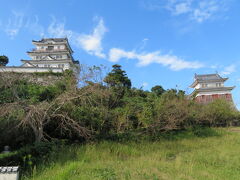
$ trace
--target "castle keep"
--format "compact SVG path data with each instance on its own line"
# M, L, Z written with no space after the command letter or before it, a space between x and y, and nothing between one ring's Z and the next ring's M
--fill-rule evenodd
M46 38L39 41L35 41L33 40L32 42L36 47L30 51L26 52L30 56L31 60L21 60L23 64L17 67L15 66L0 67L0 72L10 72L27 73L44 72L48 72L61 73L68 69L71 70L75 71L78 67L79 66L79 62L74 60L72 56L73 51L72 50L70 46L67 38Z

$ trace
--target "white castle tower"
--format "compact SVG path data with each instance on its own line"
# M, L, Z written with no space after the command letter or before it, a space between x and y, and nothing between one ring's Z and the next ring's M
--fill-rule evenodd
M39 41L34 41L33 39L32 43L37 47L27 52L28 54L31 58L31 60L21 60L23 64L17 67L15 66L0 67L0 72L15 72L24 73L45 72L62 72L69 69L75 71L79 66L79 61L75 61L72 56L73 51L70 46L67 38L45 38Z

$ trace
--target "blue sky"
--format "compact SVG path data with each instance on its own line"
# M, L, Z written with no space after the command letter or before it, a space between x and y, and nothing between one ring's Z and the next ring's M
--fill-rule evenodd
M240 2L236 0L50 0L43 0L39 1L35 0L12 0L2 2L4 5L0 12L0 53L8 56L10 60L9 65L21 65L20 59L30 59L25 52L33 48L31 41L40 39L44 37L68 37L73 50L75 51L74 56L80 63L90 65L98 65L102 64L110 68L113 64L117 63L123 66L132 81L133 86L149 90L155 85L162 85L165 89L174 88L178 88L184 90L188 93L192 91L189 87L193 80L194 73L200 74L205 73L215 73L216 71L225 77L230 77L225 85L237 87L233 90L234 101L240 108L240 73L238 69L240 65L240 38L239 34L240 30Z

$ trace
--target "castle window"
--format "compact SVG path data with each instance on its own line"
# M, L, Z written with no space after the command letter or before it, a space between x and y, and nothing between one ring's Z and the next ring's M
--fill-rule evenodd
M54 46L48 46L47 50L53 50L54 48Z
M41 59L41 56L36 56L36 59Z
M60 55L56 55L57 60L58 58L61 59L63 57Z
M208 84L202 84L203 89L204 88L208 87Z

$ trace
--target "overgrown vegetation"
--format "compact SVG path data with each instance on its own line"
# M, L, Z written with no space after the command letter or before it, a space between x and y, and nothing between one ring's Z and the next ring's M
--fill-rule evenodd
M114 65L113 70L104 77L103 72L104 69L99 67L82 68L80 72L80 78L76 79L72 72L67 71L63 75L64 79L60 82L49 86L41 86L36 83L31 83L20 76L13 78L5 74L0 74L0 147L10 145L12 149L18 149L34 143L47 142L64 139L70 142L82 142L95 141L102 139L121 140L125 137L138 139L138 137L152 137L149 139L157 139L163 135L174 133L180 131L202 127L230 126L233 121L239 121L239 113L227 102L223 100L217 100L212 103L205 105L198 104L193 101L188 99L183 90L174 90L176 89L165 90L162 86L158 85L152 88L151 92L131 87L131 81L127 76L126 72L122 70L120 65ZM197 132L201 136L201 130Z
M25 177L24 180L104 180L164 180L186 180L190 179L201 180L209 180L218 179L231 180L240 178L239 166L239 160L240 156L238 150L240 147L240 129L238 128L233 132L229 132L234 129L227 130L206 128L205 129L200 128L195 132L202 131L198 133L206 134L205 138L199 138L190 131L187 131L173 135L167 135L172 139L166 139L162 138L158 141L149 141L149 140L137 142L128 141L118 142L113 142L105 141L97 143L93 143L84 145L76 145L66 146L56 153L51 154L50 164L46 162L34 169L31 177Z

